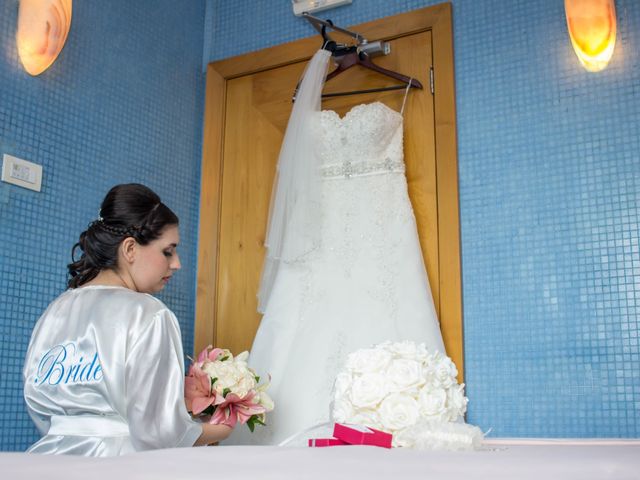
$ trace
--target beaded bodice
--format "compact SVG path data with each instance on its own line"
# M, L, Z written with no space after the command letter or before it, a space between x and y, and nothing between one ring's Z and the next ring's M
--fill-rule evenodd
M321 208L311 220L322 222L320 237L321 248L308 260L319 263L319 269L328 266L349 276L363 258L369 273L379 278L394 278L395 265L400 263L395 256L398 251L397 246L405 241L406 229L414 219L408 198L403 151L403 118L401 114L380 102L356 105L342 117L332 110L325 110L320 113L320 137L317 145L323 179ZM396 286L393 281L389 287L375 292L376 298L387 298ZM386 306L394 304L390 299ZM395 313L389 311L390 319Z
M378 101L368 104L361 104L354 107L342 117L332 110L323 110L320 115L320 132L319 153L321 161L321 175L326 178L349 178L356 176L387 173L404 173L402 122L402 115Z

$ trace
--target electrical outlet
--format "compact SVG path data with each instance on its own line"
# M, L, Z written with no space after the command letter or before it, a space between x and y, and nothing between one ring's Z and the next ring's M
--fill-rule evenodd
M18 186L36 191L41 191L42 173L42 166L4 153L3 158L2 173L1 180Z

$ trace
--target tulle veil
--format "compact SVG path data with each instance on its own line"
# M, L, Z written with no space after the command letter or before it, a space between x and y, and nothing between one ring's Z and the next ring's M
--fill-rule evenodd
M321 106L321 95L331 54L328 50L319 50L308 63L299 86L279 156L272 192L265 243L266 253L258 294L258 311L264 313L266 309L279 268L282 263L302 262L312 252L318 248L320 224L317 217L320 201L320 184L319 161L315 153L314 135L317 131L318 119Z

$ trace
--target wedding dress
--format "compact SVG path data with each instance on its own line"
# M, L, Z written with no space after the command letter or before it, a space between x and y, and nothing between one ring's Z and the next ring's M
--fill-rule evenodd
M444 352L443 343L420 248L415 219L409 199L403 159L403 115L379 102L355 106L343 117L330 110L313 112L314 149L319 160L319 208L309 217L319 225L317 247L296 261L282 262L275 278L260 326L251 349L249 362L260 374L272 376L269 391L275 402L275 410L268 414L266 427L257 427L253 435L238 427L228 443L277 444L293 434L319 423L329 421L333 383L348 354L353 351L385 341L411 340L425 343L428 349Z

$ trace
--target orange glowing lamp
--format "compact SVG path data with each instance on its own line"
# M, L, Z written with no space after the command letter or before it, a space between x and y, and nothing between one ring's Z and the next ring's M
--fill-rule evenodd
M565 0L565 10L569 34L575 52L579 60L587 71L596 72L603 70L609 62L613 54L616 38L616 16L614 0Z
M16 42L19 58L25 69L29 74L35 76L45 71L56 59L63 47L70 29L72 10L72 0L20 0L18 16L18 26L16 34Z

